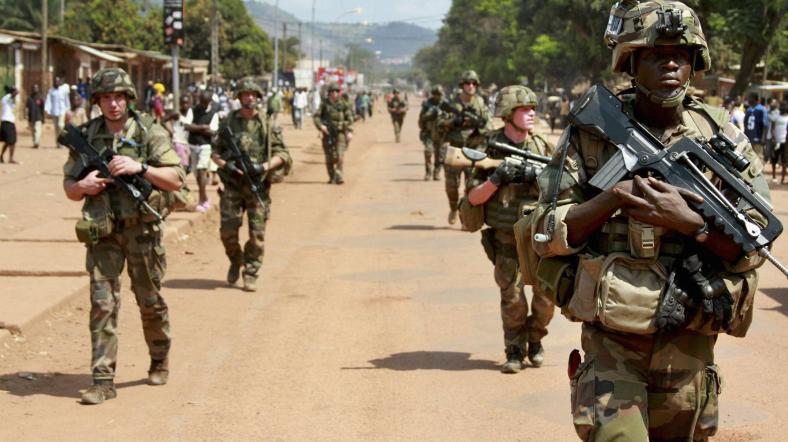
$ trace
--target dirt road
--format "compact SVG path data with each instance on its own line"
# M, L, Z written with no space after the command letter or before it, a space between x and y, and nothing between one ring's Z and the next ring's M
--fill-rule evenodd
M0 340L0 440L487 440L576 441L570 419L566 358L571 349L579 347L579 327L557 315L545 340L546 360L543 367L505 376L497 370L504 356L496 286L477 234L468 234L446 225L447 206L442 182L423 182L423 158L415 127L416 107L406 117L402 144L396 144L388 117L380 113L359 127L346 159L346 185L327 186L322 153L312 125L298 132L286 123L285 136L295 160L295 172L273 192L272 218L266 235L266 256L257 294L224 286L227 262L218 238L218 212L199 220L186 239L168 249L169 268L163 293L171 308L174 335L170 383L162 388L144 385L148 361L134 300L125 283L120 328L120 357L117 373L118 398L92 408L77 404L81 389L89 385L88 291L26 328L26 340ZM721 411L722 431L716 440L781 440L788 411L783 402L788 390L783 368L788 362L788 301L785 280L772 268L764 266L755 322L747 339L720 338L717 357L726 378ZM779 216L788 222L788 197L785 188L772 190ZM82 252L77 243L66 243L63 266L71 268ZM41 278L29 276L14 279L40 293ZM61 204L62 217L75 217L79 210L72 204ZM776 247L776 255L787 262L785 238ZM0 232L8 238L14 230L0 223ZM14 185L0 181L3 195ZM60 188L50 190L60 205ZM12 302L25 303L24 295Z

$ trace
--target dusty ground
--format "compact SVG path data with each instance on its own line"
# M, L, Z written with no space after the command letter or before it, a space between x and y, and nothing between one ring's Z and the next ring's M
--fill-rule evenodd
M148 359L132 294L125 284L117 381L119 397L95 408L78 405L80 390L90 385L86 277L82 276L83 248L71 239L78 206L61 196L59 170L64 153L51 148L33 151L22 144L17 155L24 165L0 168L0 319L26 318L23 341L0 337L0 440L453 440L496 440L573 441L565 363L569 351L579 346L579 326L556 316L546 340L546 365L511 376L497 372L503 357L497 290L477 235L464 233L446 224L447 207L442 182L423 182L423 159L415 128L416 107L407 115L403 143L396 145L388 118L381 114L359 126L347 157L345 186L327 186L322 153L312 125L299 132L286 123L286 139L295 159L295 173L274 190L273 216L267 232L266 257L258 293L248 294L224 285L227 262L218 238L218 212L212 211L179 238L170 238L169 267L163 294L170 305L174 338L171 382L162 388L144 385ZM747 339L720 338L717 354L726 379L721 408L722 429L716 441L783 440L788 411L782 400L788 396L788 380L783 376L788 357L786 281L770 266L764 266L755 321ZM788 186L772 190L779 216L788 222ZM61 296L65 301L43 314L24 310L27 304L46 305L47 296ZM777 245L775 254L788 263L785 237Z

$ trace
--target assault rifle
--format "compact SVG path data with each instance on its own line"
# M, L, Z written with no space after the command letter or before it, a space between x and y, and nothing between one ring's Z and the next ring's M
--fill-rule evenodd
M100 178L111 178L114 186L118 187L136 202L146 212L156 217L158 221L163 220L161 216L147 201L154 187L150 182L139 175L125 175L113 176L110 172L108 164L117 153L112 148L107 148L100 154L83 136L79 129L69 123L58 137L58 143L66 146L77 155L79 159L85 166L85 171L98 170Z
M534 154L525 150L503 143L497 142L492 142L487 145L498 151L507 155L504 159L497 159L489 158L488 155L480 151L464 147L462 149L450 146L447 149L445 164L451 167L463 168L466 167L474 167L482 169L491 169L496 168L501 164L505 162L523 169L524 176L530 178L534 178L539 175L547 163L551 161L550 157Z
M460 110L453 106L453 104L447 101L443 101L439 106L441 110L455 115L460 121L469 120L472 128L477 129L483 128L487 122L470 107L465 106Z
M264 176L266 172L261 175L255 174L255 166L247 154L241 150L235 141L232 130L227 126L219 131L219 137L224 140L229 149L229 155L226 156L225 161L230 161L236 164L241 172L250 189L261 205L266 205L262 193L262 189L257 181Z
M321 118L321 122L327 129L328 133L326 136L326 141L329 146L336 146L337 140L338 131L334 125L332 120L329 118Z
M714 226L742 248L746 254L756 253L768 260L788 277L788 270L769 251L768 247L782 233L783 225L774 214L771 205L757 193L740 176L749 166L749 161L740 153L735 151L735 144L721 132L710 140L685 137L667 148L640 124L623 111L621 102L614 93L600 85L591 88L570 112L569 121L576 127L586 130L618 147L618 152L600 168L588 183L601 190L607 190L626 177L651 172L658 174L669 184L694 192L704 198L702 203L691 203L699 212L710 226ZM704 175L704 168L715 175L733 198L729 198ZM747 214L748 210L754 210L766 219L766 227L761 227Z

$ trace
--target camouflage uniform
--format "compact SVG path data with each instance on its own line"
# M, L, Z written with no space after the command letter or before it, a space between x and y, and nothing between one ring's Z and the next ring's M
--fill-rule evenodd
M669 332L656 330L653 320L666 279L658 274L671 267L690 248L694 249L695 240L668 229L646 225L619 213L610 218L585 244L573 248L567 241L567 227L564 220L570 208L588 200L598 192L587 182L617 150L616 146L578 127L569 127L568 143L557 148L569 150L559 188L559 204L554 213L551 208L552 189L558 180L558 155L539 178L539 186L543 191L537 212L535 232L546 233L550 215L554 215L555 229L548 242L533 242L535 251L545 260L555 260L549 265L541 265L536 277L545 287L557 287L556 281L568 277L568 299L561 304L562 312L574 321L582 320L582 345L586 360L573 372L570 364L572 413L576 431L582 440L705 440L716 433L718 422L718 402L722 381L713 353L717 333L699 311L685 328ZM708 52L697 17L689 8L677 2L649 1L634 7L625 18L620 43L614 48L614 70L625 71L631 66L629 56L638 47L672 44L693 45L696 52L694 70L703 72L709 65ZM662 142L669 147L684 137L708 139L721 130L736 143L737 149L751 161L750 168L741 174L761 195L768 199L768 189L761 173L762 165L744 135L730 123L724 110L711 107L680 94L679 100L683 100L682 123L673 132L662 135ZM760 258L744 256L737 262L717 267L718 273L735 299L734 325L723 331L736 336L744 336L752 318L752 298L757 285L756 267L761 263ZM656 31L656 11L680 10L688 30L677 37L647 38ZM648 303L610 305L609 298L601 298L600 289L614 285L616 279L636 297L650 292ZM634 116L632 96L624 98L624 111ZM627 262L640 262L649 261L648 269L627 266ZM646 230L654 234L653 241L644 239ZM642 41L632 37L637 32L647 36ZM563 293L552 293L554 299L563 299ZM619 263L620 267L608 267L606 263ZM621 325L630 320L631 329Z
M407 111L407 102L401 99L397 91L388 103L388 111L389 111L394 129L395 136L395 140L398 144L400 141L401 128Z
M95 244L87 244L86 268L90 276L91 311L89 324L92 346L91 368L94 381L112 382L115 375L118 345L118 316L120 305L120 278L123 268L127 264L132 290L141 315L144 335L152 361L166 361L171 342L168 306L160 294L161 284L166 268L165 250L161 242L161 224L151 215L141 212L136 203L118 187L110 186L96 196L86 196L82 211L84 219L102 223L105 230ZM94 118L79 129L98 152L111 148L120 154L156 167L173 167L182 181L186 177L178 156L172 149L168 133L147 114L131 113L121 133L116 136L108 131L103 117ZM125 91L132 101L137 96L126 74L119 69L107 69L96 72L91 87L94 95L110 91ZM78 181L88 172L74 152L71 152L63 168L65 179Z
M441 112L439 106L443 99L443 90L440 86L436 86L431 91L431 97L423 102L419 116L418 122L420 131L420 138L424 145L425 169L425 180L433 179L438 180L440 176L440 170L443 165L446 151L440 140L439 129L436 123Z
M238 269L243 264L244 284L245 289L253 287L262 263L264 252L264 239L266 223L270 215L270 200L271 174L265 179L260 178L259 188L263 196L264 204L260 204L257 197L251 190L245 178L230 174L223 167L218 172L224 186L220 202L220 237L232 267ZM246 153L254 164L269 162L276 155L284 160L284 174L288 173L292 160L282 138L281 129L277 127L272 128L269 121L260 113L249 119L244 118L240 110L236 110L220 123L220 134L225 127L231 128L236 146ZM226 140L219 136L213 147L212 155L225 159L231 156ZM239 230L243 223L243 214L246 210L249 224L249 237L242 250L239 240Z
M326 127L333 133L329 136L323 135L322 142L326 163L327 171L330 183L343 183L343 158L348 145L347 138L347 133L353 133L352 125L354 121L353 108L344 100L339 98L333 104L329 98L322 101L319 109L313 116L314 123L318 130L322 127ZM329 92L335 86L329 86ZM333 144L330 139L333 135Z
M454 96L450 102L452 106L459 110L466 108L474 112L486 122L485 126L479 129L467 128L453 124L454 115L446 113L440 117L438 124L443 128L450 127L443 135L441 145L444 141L455 147L474 147L482 141L484 135L490 128L490 115L489 110L483 99L478 94L470 97L470 101L466 103L462 99L464 92ZM444 165L445 177L445 188L451 212L450 216L457 211L459 199L459 188L464 173L464 182L470 178L471 168L454 168ZM467 71L461 79L469 78L474 79L478 82L478 76L472 71Z
M504 333L504 342L507 353L515 351L525 354L526 342L538 343L548 333L546 328L553 316L555 306L537 289L533 290L532 313L528 316L528 305L518 264L518 258L512 225L519 219L522 208L535 205L539 195L536 183L511 183L500 186L492 198L484 204L485 224L489 227L482 231L482 243L488 256L495 266L494 276L501 293L501 315ZM508 139L501 128L491 132L483 143L479 145L476 149L487 153L490 158L504 158L496 150L487 147L489 142L495 141L507 144L540 155L551 155L554 148L541 137L529 135L523 143L517 144ZM494 169L473 169L472 175L467 188L473 188L485 182Z

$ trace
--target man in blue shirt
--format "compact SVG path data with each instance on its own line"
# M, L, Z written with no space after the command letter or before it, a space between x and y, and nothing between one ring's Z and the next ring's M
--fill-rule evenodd
M748 100L748 107L745 113L744 124L744 130L745 134L749 139L753 148L759 156L763 158L764 148L764 144L766 136L766 130L768 123L768 114L766 109L760 101L758 94L754 93L750 93Z

